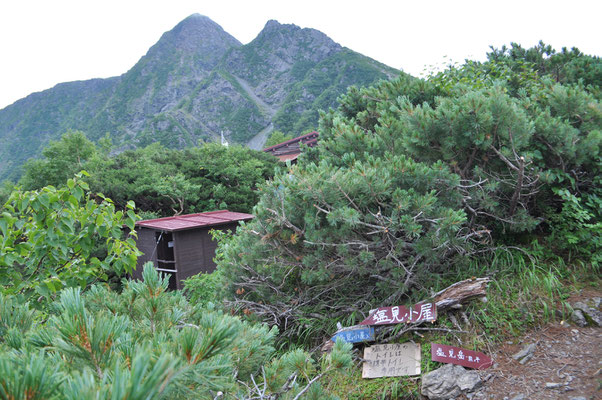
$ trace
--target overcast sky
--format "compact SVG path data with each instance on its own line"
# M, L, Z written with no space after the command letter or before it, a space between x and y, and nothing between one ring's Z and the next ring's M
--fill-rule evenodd
M483 59L490 45L498 47L513 41L529 47L541 39L558 49L563 46L576 47L588 54L602 55L601 1L553 1L510 0L500 1L428 0L424 1L386 0L318 0L290 1L247 0L241 1L207 0L0 0L0 109L33 92L47 89L61 82L119 75L131 68L161 36L190 14L199 13L208 16L243 43L249 43L270 19L320 30L342 45L396 68L418 75L431 65L445 65L446 60Z

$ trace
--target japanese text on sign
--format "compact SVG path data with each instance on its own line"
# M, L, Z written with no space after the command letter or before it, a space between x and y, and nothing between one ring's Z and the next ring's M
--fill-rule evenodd
M370 327L360 327L353 329L349 329L338 332L333 336L331 340L336 342L337 338L339 338L344 341L348 343L356 343L366 341L373 341L375 336L374 328Z
M420 366L421 355L420 350L420 345L412 343L406 343L402 344L387 344L370 346L365 348L364 353L364 360L362 374L362 378L372 378L398 376L405 376L418 375L421 373Z
M405 323L414 323L426 321L435 321L437 316L436 309L436 305L433 303L425 303L415 305L412 307L408 308L404 306L384 307L379 308L366 319L359 324L361 325L379 325Z
M491 358L480 352L460 348L452 346L431 343L431 357L432 361L455 364L470 368L479 369L485 369L491 366L493 362L492 362Z

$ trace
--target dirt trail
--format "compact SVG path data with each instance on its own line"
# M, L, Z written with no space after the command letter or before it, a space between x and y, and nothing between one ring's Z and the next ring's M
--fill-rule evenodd
M578 327L566 322L555 322L529 333L516 342L508 342L494 355L495 363L493 367L481 372L483 379L489 378L483 389L470 398L474 399L527 400L552 399L578 399L597 400L602 399L602 327ZM532 358L523 365L511 357L527 345L537 343ZM600 293L592 293L593 296L600 297Z

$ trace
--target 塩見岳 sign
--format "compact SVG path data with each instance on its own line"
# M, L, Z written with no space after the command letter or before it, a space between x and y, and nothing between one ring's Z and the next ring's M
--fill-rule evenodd
M348 343L356 343L366 341L375 341L375 332L374 328L370 327L353 327L338 332L330 339L336 343L337 337L344 341Z
M403 306L385 307L381 307L375 310L370 316L360 323L360 325L380 325L406 323L414 323L426 321L435 322L437 315L435 303L424 303L415 305L409 308Z
M491 358L480 352L464 349L452 346L433 343L431 343L431 357L432 361L455 364L470 368L479 369L485 369L491 366L493 362Z

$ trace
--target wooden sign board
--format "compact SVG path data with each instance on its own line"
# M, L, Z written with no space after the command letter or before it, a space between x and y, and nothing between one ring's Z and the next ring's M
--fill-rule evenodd
M431 343L431 357L432 361L455 364L470 368L479 369L485 369L491 366L493 363L492 359L483 353L447 345L443 345L434 343Z
M402 376L420 375L421 371L420 364L421 359L420 344L408 343L399 344L389 344L375 345L365 348L364 353L364 360L362 374L362 378L372 378Z
M355 327L346 328L337 332L331 339L334 343L339 338L344 341L348 343L357 343L367 341L375 341L375 330L373 327L353 326Z
M360 323L360 325L380 325L406 323L416 323L426 321L434 322L437 317L436 303L424 303L412 306L408 308L404 306L385 307L381 307L375 310L370 316Z

